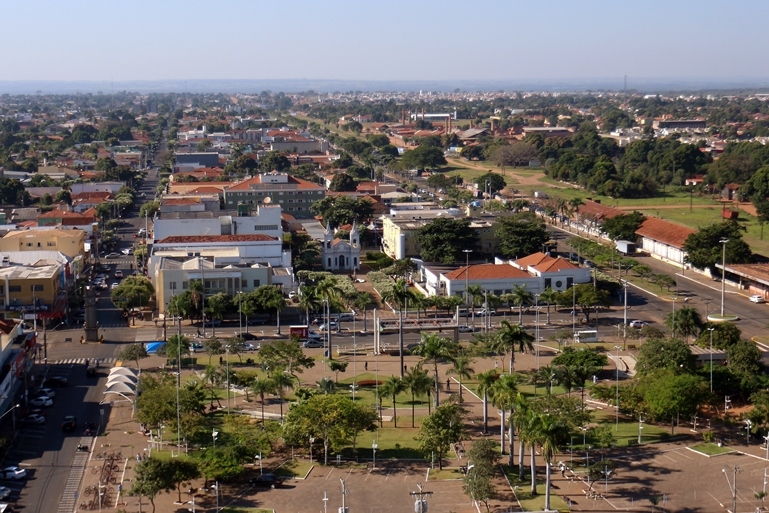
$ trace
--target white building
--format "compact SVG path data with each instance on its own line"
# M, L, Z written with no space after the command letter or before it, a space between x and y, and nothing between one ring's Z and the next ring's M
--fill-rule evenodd
M236 212L189 211L185 212L160 212L154 221L154 240L160 240L173 236L244 235L263 234L273 238L282 240L283 234L281 215L282 210L279 204L258 205L254 215L240 215Z
M244 234L238 235L175 236L169 236L154 242L149 266L153 267L153 260L162 257L181 257L194 256L198 253L204 253L211 256L215 264L228 264L239 265L257 263L261 263L275 267L291 268L291 250L283 250L283 242L281 238L271 237L265 234Z
M324 270L358 270L360 267L360 244L359 233L355 224L353 224L349 235L349 241L338 238L334 238L334 232L330 224L328 223L323 239L322 259Z

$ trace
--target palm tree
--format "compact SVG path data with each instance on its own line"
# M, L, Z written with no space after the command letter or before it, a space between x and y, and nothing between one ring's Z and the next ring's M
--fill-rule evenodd
M222 377L220 369L212 365L208 365L205 370L204 379L209 385L211 392L210 410L214 410L213 405L215 399L221 409L221 403L215 393L215 389L217 385L221 383Z
M536 425L536 429L535 438L541 449L541 453L546 463L545 511L550 511L551 468L551 464L553 457L558 451L558 445L568 438L568 427L559 419L552 415L545 414L539 416Z
M397 427L397 420L396 397L401 393L407 390L407 388L403 378L395 376L391 376L388 380L384 382L380 388L380 394L390 396L392 400L393 408L393 417L394 427Z
M272 292L263 306L268 309L275 310L277 319L277 334L280 335L281 333L280 316L280 312L286 307L286 303L285 298L282 292L277 287L273 287L275 292Z
M203 299L204 293L203 282L200 280L190 280L188 291L189 290L191 295L191 299L195 312L199 314L203 312Z
M325 300L329 309L331 304L334 299L338 299L342 294L342 290L335 277L329 276L319 281L314 288L317 295ZM326 333L328 344L328 357L333 359L333 354L331 340L331 330L327 328Z
M527 434L529 430L529 423L532 415L530 402L519 392L515 400L513 416L514 423L517 428L519 443L519 451L518 464L519 480L523 482L524 474L525 447L527 443Z
M483 402L483 432L484 434L488 433L488 397L492 387L499 377L495 370L491 370L476 375L479 382L478 389L478 393L482 396Z
M474 361L474 359L465 351L461 349L452 363L452 367L448 369L447 373L457 375L459 384L459 400L462 401L462 378L470 379L474 373L474 369L471 366Z
M260 397L262 423L264 423L264 413L265 397L267 394L271 394L275 392L275 382L270 379L258 379L251 385L252 392Z
M471 312L471 320L473 327L475 324L475 310L477 299L483 297L483 289L478 284L468 286L468 295L470 296L468 306Z
M577 385L579 379L572 366L563 365L556 367L557 383L565 388L569 397L571 392Z
M280 408L280 414L281 422L283 419L283 404L285 396L285 388L291 388L295 385L291 375L281 372L276 372L271 378L275 386L275 390L279 396Z
M373 304L374 304L373 298L371 294L367 292L358 292L353 300L354 307L363 313L363 326L362 333L365 333L367 330L367 308Z
M299 301L298 306L306 312L306 324L310 325L310 312L315 312L321 308L322 299L313 287L304 286L300 288L299 295Z
M547 287L539 296L539 301L546 303L547 312L546 315L546 325L550 325L550 308L551 304L556 304L558 296L558 292L554 291L551 287Z
M424 394L428 395L428 414L429 416L431 406L429 398L429 394L433 384L433 382L429 377L427 371L420 366L411 367L404 378L404 382L407 390L411 393L412 399L412 428L415 427L415 396Z
M699 313L695 308L689 307L683 307L679 310L667 314L664 320L666 326L672 330L673 336L677 333L685 338L687 342L691 336L695 336L699 334L704 324Z
M239 291L233 299L233 304L237 306L239 317L245 316L245 332L248 333L248 318L253 316L257 312L252 295Z
M400 368L400 377L404 378L404 350L403 327L403 313L409 293L405 279L398 279L392 287L386 290L382 296L382 300L388 303L394 304L398 307L399 323L398 337L399 339Z
M555 208L556 212L562 216L564 216L567 214L569 205L568 201L562 198L556 198L556 206ZM563 221L561 218L561 226L563 226Z
M531 293L527 290L525 285L515 285L509 295L514 305L518 306L519 312L519 324L522 324L522 309L525 304L530 303L533 297Z
M571 214L578 213L579 208L580 206L585 204L583 200L581 198L577 198L575 197L568 201L569 206L570 208Z
M335 384L332 379L327 377L323 377L318 381L316 383L321 392L327 395L330 393L334 393L335 389Z
M535 375L535 396L536 394L536 383L545 383L546 395L551 396L553 384L558 382L558 369L550 365L545 365L536 371Z
M453 364L457 350L457 344L448 338L444 338L432 333L423 333L421 343L412 350L412 354L422 357L421 363L432 363L434 372L435 399L434 397L435 406L437 407L439 403L439 389L438 366L438 361L447 361Z
M523 328L521 324L515 325L504 319L501 323L501 328L498 334L500 346L505 348L505 352L510 351L509 368L510 373L514 373L515 352L516 348L521 352L533 350L533 345L534 337Z
M500 446L502 455L505 453L504 439L505 419L505 413L509 411L510 415L508 422L509 454L509 465L512 469L514 456L514 424L512 416L515 403L518 395L517 382L517 377L511 374L503 374L499 378L491 387L490 392L492 403L502 411L502 419L500 436L501 440Z

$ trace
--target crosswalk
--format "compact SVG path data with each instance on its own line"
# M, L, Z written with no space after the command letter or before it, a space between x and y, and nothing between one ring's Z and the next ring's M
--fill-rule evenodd
M118 359L113 357L109 358L97 358L97 359L81 357L82 358L75 358L63 359L57 360L51 363L51 365L84 365L87 359L90 363L97 362L101 365L109 365L114 364Z
M68 475L66 485L58 507L58 513L71 513L76 510L78 495L83 476L87 466L90 454L79 450L76 454ZM94 438L90 437L80 437L80 444L89 447L94 443Z

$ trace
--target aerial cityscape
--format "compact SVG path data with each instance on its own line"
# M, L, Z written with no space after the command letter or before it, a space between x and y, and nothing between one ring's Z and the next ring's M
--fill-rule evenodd
M83 2L6 5L8 50L0 58L0 451L0 513L140 512L313 513L621 511L754 513L766 510L769 445L769 231L769 79L765 65L767 5L753 1L733 6L708 1L637 5L610 3L417 2L355 3L345 0L264 4L239 0L216 4L168 2L94 5Z

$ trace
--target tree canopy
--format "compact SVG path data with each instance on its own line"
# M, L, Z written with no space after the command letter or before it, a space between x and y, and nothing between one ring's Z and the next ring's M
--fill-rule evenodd
M605 220L601 229L613 240L620 240L635 241L637 238L636 231L641 225L645 219L644 215L637 211L631 213L618 215Z
M401 160L402 167L409 169L413 168L420 170L438 168L447 164L446 160L441 149L433 147L424 146L420 146L414 149L406 151Z
M529 212L522 212L506 217L502 217L498 219L499 226L496 232L496 237L499 242L500 251L507 258L520 258L542 250L543 245L551 238L546 229L545 222Z
M726 248L726 265L747 263L751 262L752 252L749 245L742 240L744 228L733 221L725 221L702 228L688 236L683 245L683 250L687 252L685 261L700 269L710 269L712 276L720 276L721 271L715 266L723 261L723 252L722 239L727 239Z
M465 249L476 250L480 239L476 230L470 228L470 221L466 219L438 218L431 221L418 229L416 235L416 241L419 246L421 258L426 261L448 264L460 261Z

